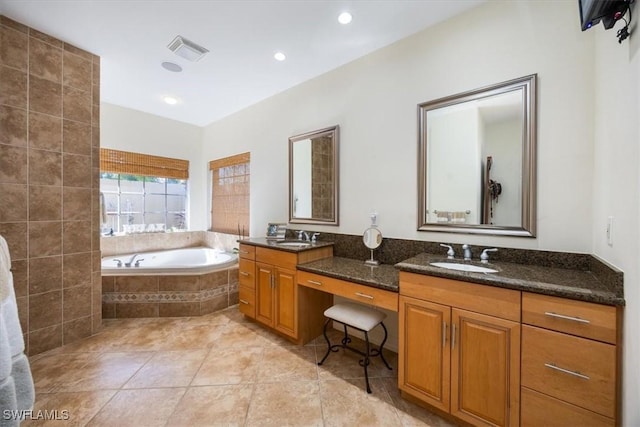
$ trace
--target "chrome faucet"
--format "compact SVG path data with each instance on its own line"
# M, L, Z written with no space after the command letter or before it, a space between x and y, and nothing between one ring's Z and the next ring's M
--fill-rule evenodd
M316 232L317 233L313 233L311 240L311 241L314 245L317 241L317 237L321 234Z
M489 259L489 255L488 252L496 252L499 250L496 248L488 248L483 250L480 257L481 261L481 263L488 263Z
M125 263L125 267L131 267L133 262L138 255L139 257L139 254L137 253L133 255L132 256L127 263L126 261Z
M466 261L470 261L472 256L471 249L469 245L468 244L464 244L462 245L463 253L463 259Z
M454 259L455 257L455 253L453 247L449 245L444 244L440 244L441 248L442 247L448 248L447 255L447 259Z
M302 230L299 230L298 233L298 240L305 241L309 241L310 239L309 235L306 231Z

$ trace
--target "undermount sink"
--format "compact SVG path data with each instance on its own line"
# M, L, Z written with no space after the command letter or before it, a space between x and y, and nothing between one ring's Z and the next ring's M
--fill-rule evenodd
M275 243L279 246L289 247L296 248L305 248L311 246L311 243L307 242L299 241L284 241Z
M464 264L449 262L434 262L429 264L436 267L438 267L453 270L470 272L487 273L495 273L499 271L494 269L468 264Z

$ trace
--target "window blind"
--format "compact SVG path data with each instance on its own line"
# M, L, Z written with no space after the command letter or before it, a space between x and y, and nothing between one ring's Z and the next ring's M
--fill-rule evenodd
M223 233L249 235L249 209L250 187L250 154L249 152L211 161L208 166L212 172L211 225L211 230Z
M128 174L180 179L188 179L189 175L189 161L185 160L124 151L105 148L100 148L100 168L101 172Z

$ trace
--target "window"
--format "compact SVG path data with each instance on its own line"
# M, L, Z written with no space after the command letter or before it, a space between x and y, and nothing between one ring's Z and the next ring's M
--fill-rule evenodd
M250 153L245 153L212 161L208 165L212 173L211 223L211 230L223 233L249 235L250 164Z
M187 229L186 217L187 213L188 177L188 161L101 148L101 165L100 188L104 198L105 227L121 232L161 231L165 229Z

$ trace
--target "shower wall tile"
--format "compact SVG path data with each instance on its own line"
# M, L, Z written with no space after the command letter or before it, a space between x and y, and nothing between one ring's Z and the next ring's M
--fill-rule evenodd
M91 59L84 58L68 51L64 51L63 84L66 86L74 87L86 91L92 91L92 63Z
M27 204L28 194L27 185L19 184L8 184L0 183L0 222L22 221L27 217Z
M26 184L28 178L27 159L28 161L27 149L23 147L19 147L10 145L0 144L0 183L7 183Z
M77 286L79 287L68 288L63 290L63 322L65 322L83 317L87 317L91 315L92 293L91 286Z
M62 86L60 83L37 77L32 75L29 80L29 110L37 112L52 115L58 117L62 116Z
M49 151L33 149L29 149L29 183L32 185L39 185L60 186L62 183L62 174L63 170L62 163L62 156L60 153Z
M84 286L91 285L92 281L91 260L92 257L90 252L85 253L71 254L64 255L63 260L63 270L62 268L63 285L64 289L79 286Z
M90 251L91 245L91 221L65 221L63 224L63 253L66 254L77 253Z
M27 221L22 222L12 222L0 223L0 233L6 240L9 248L12 261L20 259L27 259Z
M29 330L30 332L56 325L60 325L62 322L62 291L59 290L29 296Z
M99 95L99 57L0 15L0 233L7 239L13 261L14 281L28 354L36 354L100 331L102 320L99 223L100 219L96 204L99 193L99 120Z
M31 75L57 83L62 83L62 49L53 46L37 39L32 39L29 48L29 71Z
M54 257L32 258L29 261L29 295L38 294L62 289L62 256L52 256Z
M5 66L0 66L0 104L5 105L13 106L25 109L27 108L27 96L28 92L27 87L27 76L26 72Z
M92 114L91 91L84 91L73 87L65 86L64 88L63 105L63 117L66 119L77 121L89 124L92 124Z
M33 258L60 255L62 252L62 221L47 221L35 222L33 221L29 223L29 257Z
M18 146L27 146L27 110L8 106L0 106L0 144L6 144Z
M54 186L30 185L29 188L29 221L53 221L62 219L62 187Z
M14 289L16 297L28 296L28 288L29 284L28 279L28 260L25 259L19 260L12 259L12 271L14 283Z
M0 26L0 64L21 70L27 70L28 58L28 38L27 34L6 26Z
M29 115L29 146L32 148L59 152L62 148L62 118L54 116L32 112Z
M87 155L92 155L91 146L91 134L92 130L90 125L68 120L64 120L63 127L63 152L68 153Z
M65 154L63 156L65 167L63 173L63 185L67 186L76 187L92 188L91 176L92 172L90 156L77 155L73 154ZM87 214L89 214L89 210L87 210Z
M66 221L78 221L86 219L89 210L88 207L91 206L92 198L92 190L88 188L66 187L61 187L63 194L63 206L63 219Z
M32 355L39 354L46 351L59 347L63 344L62 335L62 324L60 323L53 326L39 330L31 331L29 334L29 354Z

